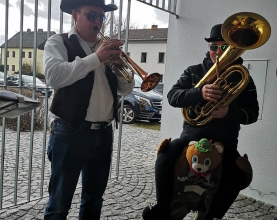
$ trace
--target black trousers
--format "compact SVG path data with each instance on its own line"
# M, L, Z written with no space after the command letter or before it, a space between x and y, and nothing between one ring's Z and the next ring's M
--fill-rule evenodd
M222 218L235 200L239 193L243 182L245 177L243 171L239 169L235 162L239 154L235 147L225 147L223 157L222 177L221 182L210 206L209 212L207 214L205 219L208 220L215 218ZM181 154L185 146L190 142L183 139L176 139L171 141L169 145L164 152L160 153L157 158L155 165L156 196L158 206L164 207L165 212L169 212L172 190L174 179L174 167L176 162L178 158ZM228 146L227 145L223 143L224 146ZM168 216L168 213L164 214Z

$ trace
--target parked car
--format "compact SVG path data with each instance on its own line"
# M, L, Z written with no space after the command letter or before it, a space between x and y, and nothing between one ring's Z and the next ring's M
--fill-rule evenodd
M41 80L36 77L36 92L40 93L43 96L45 96L46 92L46 85ZM19 86L19 76L18 74L14 74L7 77L7 85L10 86ZM22 74L22 78L21 85L23 87L33 87L33 76L23 75ZM53 93L52 89L49 89L48 94L48 98L51 97L52 93Z
M0 85L4 85L4 72L0 72Z
M152 90L154 90L162 94L163 94L163 90L164 84L162 83L158 83L158 85Z
M162 104L163 96L159 93L153 90L146 92L142 92L140 88L141 87L142 79L137 75L134 76L135 81L135 85L134 88L130 94L124 97L123 118L122 123L127 124L131 124L135 122L137 120L147 120L151 122L157 122L161 120L162 108ZM120 115L121 107L121 102L122 96L119 95L118 110L118 111Z

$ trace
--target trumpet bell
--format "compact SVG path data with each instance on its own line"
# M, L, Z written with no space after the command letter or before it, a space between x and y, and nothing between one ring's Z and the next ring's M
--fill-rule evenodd
M141 85L141 89L144 93L145 92L149 91L155 88L159 82L161 78L161 75L158 73L147 74L144 70L135 63L129 56L125 54L124 56L128 62L130 69L134 69L133 70L136 74L140 76L143 81Z
M226 42L230 45L234 46L236 48L245 50L257 48L261 46L266 43L269 38L271 34L271 28L269 22L262 16L258 14L251 12L241 12L232 15L225 20L222 26L222 36Z
M151 90L157 86L157 85L160 81L161 75L158 73L153 73L149 75L144 78L142 83L141 85L141 89L143 92L147 92Z

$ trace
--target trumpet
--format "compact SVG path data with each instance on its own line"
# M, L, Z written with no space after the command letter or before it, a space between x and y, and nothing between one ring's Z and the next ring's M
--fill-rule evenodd
M195 87L200 87L212 83L218 85L221 89L224 95L215 103L210 101L202 105L201 103L195 106L190 106L186 108L182 108L182 114L185 121L190 124L196 126L202 126L213 120L213 117L209 114L219 106L227 106L245 89L250 79L249 71L243 65L231 65L233 61L239 58L245 51L245 50L257 48L266 43L270 36L271 32L271 27L267 20L259 14L248 12L241 12L228 17L223 24L221 32L224 40L230 45L226 51L222 55L219 59L199 82ZM227 83L228 79L234 73L241 73L241 79L239 83Z
M118 70L122 76L126 79L128 83L132 82L134 78L134 74L136 74L140 76L143 81L141 85L141 89L144 93L145 92L149 91L156 87L159 82L162 76L158 73L147 74L144 70L137 65L127 54L122 51L123 52L119 55L119 59L120 58L124 64L124 65L120 67L113 64L112 61L114 58L114 56L108 59L107 62L113 71ZM102 42L107 42L110 38L106 36L105 36L100 32L98 34ZM119 48L114 48L119 50L121 49Z

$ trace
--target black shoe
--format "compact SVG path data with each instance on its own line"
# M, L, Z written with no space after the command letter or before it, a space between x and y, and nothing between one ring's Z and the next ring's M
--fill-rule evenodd
M163 208L157 204L155 205L150 205L144 208L142 215L142 218L145 220L170 220L170 213L169 208Z

